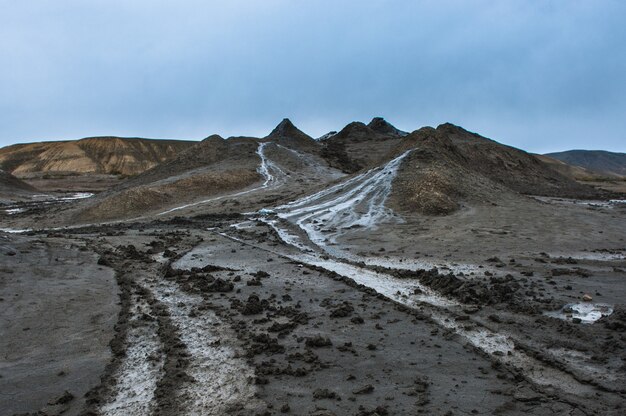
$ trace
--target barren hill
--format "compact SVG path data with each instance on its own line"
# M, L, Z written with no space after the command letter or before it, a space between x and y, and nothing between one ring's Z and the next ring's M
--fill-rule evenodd
M626 177L626 154L606 151L576 150L551 153L545 155L574 166L578 166L594 172L610 176L614 175Z
M386 154L399 144L405 134L380 117L376 117L367 125L361 122L353 122L344 127L339 133L335 134L321 142L323 146L322 155L328 160L331 165L348 173L352 173L367 167L372 167L381 162Z
M134 175L140 173L174 157L178 153L197 143L191 141L161 140L134 138L106 137L93 137L74 141L43 142L26 144L17 144L0 149L0 168L10 172L19 177L27 176L34 173L46 173L113 174Z
M320 148L319 143L310 136L306 134L299 129L287 118L285 118L275 127L269 135L262 139L262 141L269 142L274 142L292 149L297 150L305 151L313 153L318 153Z
M547 163L524 151L502 144L448 123L435 128L425 127L408 135L378 116L368 124L353 122L325 140L316 141L301 131L288 119L282 120L272 132L264 138L234 137L227 139L214 135L200 142L170 142L136 139L86 139L74 142L22 145L2 150L12 156L7 163L25 172L31 169L90 169L108 171L120 169L136 173L153 163L153 167L137 174L84 202L67 216L73 220L89 222L177 212L202 204L215 208L219 203L222 211L244 209L249 212L287 202L313 191L320 191L346 174L369 175L402 154L407 154L393 166L397 169L389 203L391 207L403 213L417 212L428 215L446 215L465 205L496 204L506 199L513 201L519 200L520 194L575 198L602 198L610 195L574 181L566 165L544 158ZM117 149L111 156L106 152Z
M394 136L403 137L409 134L408 133L400 130L391 124L381 117L374 117L371 121L367 126L372 130L378 133L389 136Z
M88 220L117 218L129 215L139 215L168 206L177 201L191 201L196 198L244 188L261 179L256 170L259 163L257 152L258 144L252 139L232 139L226 140L217 135L213 135L185 150L170 160L131 179L94 199L85 210L80 213L79 218Z
M399 171L393 187L392 203L401 210L407 212L415 211L426 214L448 214L459 208L463 202L495 203L506 196L513 197L517 194L544 196L581 198L592 198L599 197L601 192L591 187L580 184L556 171L529 153L499 143L446 122L435 129L423 128L407 136L397 148L395 154L412 149Z
M614 176L600 173L578 166L572 165L557 159L544 155L538 155L533 155L544 163L550 166L554 170L567 177L580 181L589 181L601 179Z

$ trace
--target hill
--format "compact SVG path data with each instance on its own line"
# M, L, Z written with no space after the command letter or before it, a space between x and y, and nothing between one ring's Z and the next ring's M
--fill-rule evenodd
M263 142L273 142L294 150L304 151L317 154L320 149L319 143L310 136L306 134L299 129L287 118L285 118L274 128L270 134L261 140Z
M96 197L79 215L80 220L112 219L130 215L136 216L162 208L180 201L191 201L197 198L240 189L260 180L257 170L259 162L257 152L258 144L254 139L236 138L226 140L217 135L213 135L178 154L174 158L128 180L116 187Z
M200 142L174 142L139 139L86 139L75 142L38 143L3 149L6 163L22 173L34 169L71 169L87 171L110 171L117 169L136 174L82 203L74 212L68 213L72 220L88 222L168 213L200 205L228 204L231 210L245 209L249 211L290 201L313 190L317 191L348 174L359 174L379 167L411 149L398 165L398 173L394 180L389 202L391 207L403 213L415 212L430 215L444 215L454 212L464 205L497 204L505 200L520 201L521 195L531 195L586 199L611 197L610 193L577 182L587 171L544 156L537 156L497 142L448 123L433 128L425 127L407 134L378 116L369 123L353 122L323 140L315 140L300 130L288 119L284 119L265 138L211 136Z
M73 141L42 142L25 144L17 144L0 149L0 167L18 177L26 177L36 173L104 174L136 175L172 158L180 152L194 145L196 142L188 141L109 137L92 137Z
M617 176L626 177L626 153L619 153L596 150L571 150L569 151L550 153L544 155L561 161L570 165L582 167L590 171L610 176L617 175Z
M334 167L340 169L347 173L353 173L365 168L372 167L380 163L391 150L398 145L406 134L393 126L382 118L376 117L367 125L361 122L353 122L344 127L340 132L325 138L320 142L323 146L321 155Z
M543 196L581 198L595 198L601 196L601 191L578 183L556 171L529 153L497 142L467 131L460 127L447 123L435 128L423 128L406 136L393 153L396 155L413 148L401 166L393 186L392 204L402 212L415 212L432 215L448 214L460 208L463 203L495 203L504 198L518 198L520 194Z
M580 181L591 181L605 178L611 175L602 174L579 166L575 166L554 158L544 155L540 155L536 154L535 157L552 168L554 170L567 177Z

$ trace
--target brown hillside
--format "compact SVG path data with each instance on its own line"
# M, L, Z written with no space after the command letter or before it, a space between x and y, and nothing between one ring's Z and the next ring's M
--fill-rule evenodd
M136 175L172 158L180 152L190 147L197 142L188 141L109 137L95 137L72 141L44 142L25 144L17 144L0 149L0 168L10 172L19 177L23 177L35 173L79 173Z
M136 216L165 209L173 205L244 188L260 180L260 176L256 170L260 161L257 152L258 144L255 140L246 138L225 140L219 136L214 135L184 151L172 159L145 172L96 197L76 215L80 221L105 220Z

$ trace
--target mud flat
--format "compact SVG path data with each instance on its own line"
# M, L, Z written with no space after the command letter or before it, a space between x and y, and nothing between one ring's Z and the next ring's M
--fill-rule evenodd
M604 299L615 309L611 315L589 324L545 315L541 312L566 300L568 291L544 282L543 273L575 260L584 269L620 267L620 253L596 253L586 260L582 248L576 260L547 252L533 268L537 279L519 273L497 285L486 278L472 277L475 285L461 289L444 274L388 268L383 269L314 251L306 252L284 242L274 229L261 221L242 226L246 216L210 216L131 225L118 224L27 235L3 235L3 249L16 251L14 256L3 254L12 264L9 278L20 270L19 255L42 259L40 266L30 266L22 284L8 280L3 287L3 304L25 305L14 296L25 283L33 293L26 302L59 302L68 309L75 298L90 304L71 310L44 313L69 328L38 328L23 305L6 310L23 321L2 320L15 337L5 347L1 382L14 391L3 404L8 414L69 407L69 415L89 411L104 415L175 414L380 414L622 414L624 403L624 308L609 292ZM53 281L46 280L45 290L34 291L44 280L38 273L58 270L66 277L80 266L82 279L72 280L71 290L90 289L89 296L55 292ZM38 338L61 364L66 374L59 377L58 364L45 366L32 352L16 345L34 345ZM86 335L58 354L48 342L63 330ZM574 273L560 276L573 286L579 280L591 285L606 278L593 274L585 278ZM507 261L506 267L492 267L498 277L517 272ZM376 286L386 277L400 286L389 293L387 286ZM42 387L36 396L23 383L24 378ZM485 297L476 296L484 286L496 291ZM19 397L40 397L17 407ZM433 285L433 276L449 284ZM93 320L100 312L108 319ZM23 338L38 333L34 341ZM497 297L504 290L512 296ZM78 372L81 382L70 378Z
M84 393L99 383L100 375L111 358L111 352L108 346L118 314L118 290L112 270L97 264L98 257L87 249L82 242L61 237L0 235L0 303L1 307L0 374L0 413L9 415L44 410L50 414L78 414L84 405Z

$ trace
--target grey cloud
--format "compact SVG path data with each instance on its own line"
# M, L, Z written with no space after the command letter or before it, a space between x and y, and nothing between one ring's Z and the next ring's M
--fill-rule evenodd
M284 116L315 137L353 121L383 115L404 130L450 121L509 144L536 152L589 147L625 152L626 96L626 29L620 20L626 13L626 4L619 1L588 2L466 1L280 1L106 1L47 1L33 2L3 2L0 23L0 145L32 140L73 138L103 134L168 138L202 138L214 132L224 135L265 135Z

